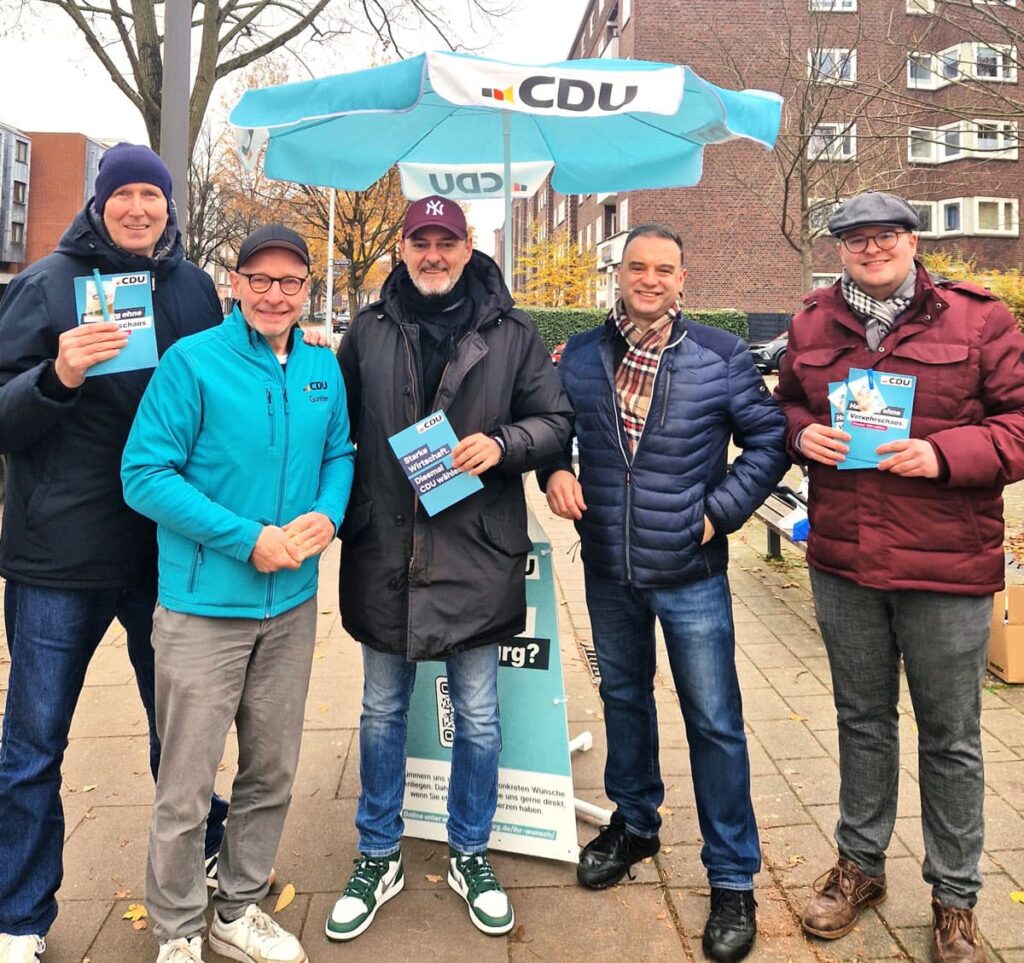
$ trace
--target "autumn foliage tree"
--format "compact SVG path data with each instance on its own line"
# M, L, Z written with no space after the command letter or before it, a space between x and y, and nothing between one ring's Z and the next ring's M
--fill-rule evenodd
M592 305L595 280L594 257L591 251L580 251L564 229L546 237L540 237L535 223L527 235L536 239L523 246L517 257L517 273L524 278L524 289L517 294L524 303L547 307L584 307Z

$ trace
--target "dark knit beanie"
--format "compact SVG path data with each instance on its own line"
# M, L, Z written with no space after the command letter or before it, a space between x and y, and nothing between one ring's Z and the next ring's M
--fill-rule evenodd
M127 184L142 183L153 185L161 190L170 206L172 195L172 182L170 172L159 156L147 146L119 143L105 152L100 161L95 186L95 207L101 214L109 197L119 188Z

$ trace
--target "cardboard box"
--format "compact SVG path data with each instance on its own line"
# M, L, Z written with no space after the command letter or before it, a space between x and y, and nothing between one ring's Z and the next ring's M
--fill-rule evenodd
M994 597L993 619L989 644L988 665L989 671L1008 683L1024 683L1024 585L1008 586L1006 591L996 593Z

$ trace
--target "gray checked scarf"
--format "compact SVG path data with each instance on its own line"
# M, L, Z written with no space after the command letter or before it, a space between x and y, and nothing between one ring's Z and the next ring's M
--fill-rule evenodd
M881 342L893 327L896 320L909 306L913 300L916 288L917 270L915 265L899 288L887 299L879 301L862 290L844 269L841 281L843 296L851 310L865 321L865 333L867 344L872 352L877 351Z

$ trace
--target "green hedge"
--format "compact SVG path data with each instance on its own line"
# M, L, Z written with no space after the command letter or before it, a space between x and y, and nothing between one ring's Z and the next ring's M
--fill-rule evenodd
M568 340L570 336L603 323L607 312L596 308L553 308L521 306L522 310L531 316L549 349ZM726 330L744 339L748 337L747 315L742 312L730 309L707 310L683 308L686 316L697 322Z

